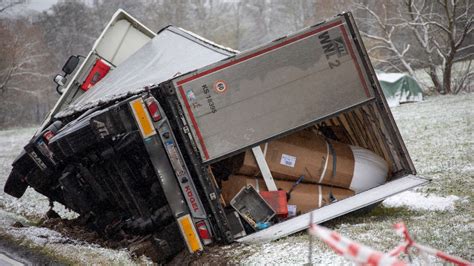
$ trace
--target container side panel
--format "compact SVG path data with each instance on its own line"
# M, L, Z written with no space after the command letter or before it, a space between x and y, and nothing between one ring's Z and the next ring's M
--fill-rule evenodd
M174 84L178 91L178 97L185 110L187 120L190 121L192 132L204 162L216 159L234 152L251 146L299 127L307 125L328 116L372 99L372 92L360 63L359 58L343 18L338 18L327 23L314 27L259 48L243 53L236 57L213 65L198 72L175 79Z

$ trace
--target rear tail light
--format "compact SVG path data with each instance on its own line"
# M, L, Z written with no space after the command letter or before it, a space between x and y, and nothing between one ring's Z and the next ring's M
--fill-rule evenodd
M50 130L46 131L43 135L43 137L48 144L50 140L53 136L54 138L54 133L51 131Z
M212 243L212 237L210 232L204 219L200 221L196 222L196 226L199 236L204 244L204 245L208 245Z
M155 98L151 97L148 98L144 100L147 106L147 108L154 122L161 120L161 116L159 108L158 102Z

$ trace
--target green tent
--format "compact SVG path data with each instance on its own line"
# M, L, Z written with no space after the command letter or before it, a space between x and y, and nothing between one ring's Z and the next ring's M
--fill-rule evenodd
M406 74L398 73L386 73L380 72L376 74L378 78L388 103L390 107L396 106L402 103L413 102L418 102L423 100L422 90L420 86L415 79L410 76Z

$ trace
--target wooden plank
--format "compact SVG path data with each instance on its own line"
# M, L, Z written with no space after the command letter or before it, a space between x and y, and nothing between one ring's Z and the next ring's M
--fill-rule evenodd
M384 145L386 150L388 151L392 158L392 162L395 164L395 168L397 171L403 168L402 167L400 160L400 155L397 150L391 142L390 138L388 138L384 128L380 128L380 133L383 140L382 142ZM380 125L384 125L382 118L378 116L376 110L381 111L377 109L377 106L372 105L368 105L371 113L373 117L377 120L376 124ZM395 150L395 155L394 153Z
M381 128L377 127L375 120L370 113L368 109L370 108L365 106L361 111L365 114L363 116L367 126L371 129L369 131L377 144L378 154L391 164L393 164L392 156L389 155L390 152L385 149L383 143L384 141L380 135Z

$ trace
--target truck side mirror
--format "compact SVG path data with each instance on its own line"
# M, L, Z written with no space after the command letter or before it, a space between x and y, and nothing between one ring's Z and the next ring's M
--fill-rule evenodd
M70 56L66 63L64 65L62 69L63 72L67 75L71 74L75 69L80 61L79 56Z

